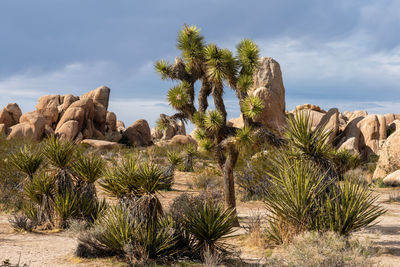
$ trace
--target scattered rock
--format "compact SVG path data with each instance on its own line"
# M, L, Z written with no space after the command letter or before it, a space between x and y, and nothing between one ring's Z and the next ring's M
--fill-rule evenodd
M400 170L397 170L387 175L383 180L384 184L391 186L399 186L400 184Z
M130 126L123 132L123 136L122 137L121 142L127 144L127 145L144 146L148 146L154 143L152 141L151 132L149 126L146 120L140 119L142 120L138 120Z
M197 146L197 142L189 135L176 135L171 139L170 144L176 145L178 144L183 145L187 145L192 144L196 146Z
M102 140L89 139L85 139L81 141L81 143L90 145L91 146L98 149L112 149L117 148L121 145L115 142L106 141Z
M328 138L328 142L332 142L335 138L338 132L339 128L339 112L337 108L331 108L321 119L320 123L316 127L320 127L324 126L326 130L332 131L331 132Z
M19 120L22 114L21 110L17 104L15 103L9 103L7 106L0 111L0 123L4 124L6 128L8 128L20 122L19 121Z
M373 179L384 178L390 173L400 168L400 131L396 130L394 133L389 136L383 145L381 150L379 154L380 156L378 161L377 166L373 175Z
M320 108L321 107L316 105L310 104L302 104L304 105L300 105L296 106L295 112L296 111L298 111L306 109L309 110L318 111L316 112L326 113L326 111Z

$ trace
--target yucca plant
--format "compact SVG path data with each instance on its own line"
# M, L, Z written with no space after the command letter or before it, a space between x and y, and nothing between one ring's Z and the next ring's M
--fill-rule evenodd
M214 155L225 179L225 206L234 210L236 206L233 170L236 164L239 150L235 136L237 128L226 125L227 114L223 97L225 85L235 90L242 113L245 125L250 126L252 131L257 133L261 143L266 140L265 136L271 137L266 141L279 139L260 123L256 123L253 119L260 115L264 107L262 101L255 96L249 96L248 92L253 84L253 76L259 65L259 47L249 39L242 40L237 46L237 53L236 57L229 49L223 49L212 43L207 44L198 27L185 25L178 35L178 42L177 46L181 53L181 57L177 57L173 65L163 60L156 62L155 67L162 79L177 80L181 83L170 89L167 94L168 101L172 107L179 112L172 117L178 119L188 119L197 126L197 137L201 137L199 141L202 150ZM194 84L198 81L202 82L198 94L198 105L195 105L195 89ZM214 101L215 110L208 110L208 98L211 94Z
M89 155L80 155L77 159L72 166L73 173L77 179L77 190L85 194L89 197L97 198L96 189L94 184L101 176L103 172L105 164L103 159L101 157L94 154Z
M164 190L171 190L173 183L174 179L174 175L176 167L177 166L183 162L183 158L182 157L178 152L174 151L168 151L167 154L169 165L165 171L164 173L165 177L167 177L170 179L165 179L165 186L160 189Z
M223 238L234 232L233 228L237 220L233 210L226 209L221 205L209 200L202 205L199 205L191 209L187 209L184 218L185 227L190 234L191 234L195 241L194 249L202 253L207 249L213 251L218 251L227 252L227 245L223 242Z
M75 150L75 144L70 141L66 140L62 140L55 137L56 136L51 136L46 142L43 148L43 153L46 158L52 166L56 169L57 175L57 188L59 195L68 190L71 191L73 187L72 179L71 175L69 171L73 158Z
M25 145L25 146L14 153L10 156L10 163L20 171L28 176L30 180L32 180L34 175L39 169L43 162L43 155L38 151L32 150L34 149L30 146Z
M283 154L271 162L276 166L265 174L269 177L268 185L264 190L264 201L269 214L269 227L267 231L271 240L277 243L289 242L298 234L305 231L334 231L342 235L348 235L354 231L369 225L386 211L376 205L376 199L368 189L352 180L347 180L342 184L338 184L337 179L326 180L328 172L319 165L307 159L294 157L290 154Z
M346 236L353 232L371 225L379 217L387 211L376 204L378 197L373 195L369 188L352 179L346 179L338 188L338 190L332 190L332 196L322 203L318 218L317 225L321 228L317 230L330 230Z
M194 157L197 153L197 149L194 145L190 144L188 145L187 145L185 149L186 155L185 155L183 164L184 166L183 171L186 172L192 172L194 171L193 166L193 159Z
M121 203L125 202L130 201L136 197L138 193L138 185L136 179L138 169L137 160L133 156L129 155L124 158L120 164L115 164L111 167L105 170L104 177L99 180L99 184L108 195L114 197L118 198Z
M309 113L297 112L293 118L289 116L288 123L288 127L285 133L285 136L288 141L288 148L292 151L293 156L309 160L317 164L322 168L328 172L327 179L333 179L337 178L337 174L335 165L332 159L332 153L333 149L332 145L328 140L330 133L330 131L326 129L324 125L319 126L313 129Z
M27 182L24 187L25 194L27 198L27 202L34 208L36 209L36 213L38 224L47 223L49 224L48 227L52 227L54 224L54 200L56 192L56 183L54 177L50 176L46 173L42 173L42 174L33 176L33 179ZM27 217L33 218L31 215Z
M106 213L97 220L92 230L87 233L85 233L78 238L79 242L77 253L78 256L85 257L92 256L86 254L105 255L124 255L124 246L132 242L136 235L136 229L138 224L134 217L130 215L129 209L128 209L123 205L114 205L109 208Z

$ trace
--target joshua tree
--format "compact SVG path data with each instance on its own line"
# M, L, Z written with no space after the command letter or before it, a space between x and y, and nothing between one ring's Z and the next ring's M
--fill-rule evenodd
M234 186L234 178L233 171L239 155L239 144L250 140L254 141L254 137L265 139L270 141L279 142L277 138L263 126L253 120L263 109L263 102L258 97L248 95L248 90L253 84L253 74L258 67L259 49L255 43L248 39L242 40L237 46L237 53L235 57L230 50L221 48L212 43L206 44L202 35L197 27L185 25L178 35L177 47L181 52L181 57L176 58L173 65L163 60L156 62L155 67L162 79L180 80L179 84L171 88L167 93L167 97L171 106L178 111L172 118L189 120L196 125L196 137L200 142L200 146L205 150L213 152L224 177L225 207L235 209L236 205ZM242 130L226 125L227 115L223 95L225 86L232 88L236 93L243 116L245 126ZM195 103L195 84L197 80L201 82L198 98L197 109ZM211 95L214 101L215 110L209 110L207 98Z

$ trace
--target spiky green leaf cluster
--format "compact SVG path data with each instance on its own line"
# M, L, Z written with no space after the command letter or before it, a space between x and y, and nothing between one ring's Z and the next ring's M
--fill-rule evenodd
M223 117L221 113L217 110L211 110L207 112L207 114L204 119L204 125L206 129L212 132L217 132L223 125Z
M225 251L225 244L220 240L224 237L232 233L236 218L232 210L225 210L223 206L215 203L211 201L207 201L204 205L199 205L195 208L188 210L184 217L186 227L193 236L196 241L194 248L196 250L203 251L207 248L214 252L220 250Z
M202 140L199 143L199 147L200 147L202 151L207 152L211 152L214 147L214 143L208 138L206 138Z
M96 181L101 177L105 164L104 160L100 157L94 154L90 154L92 155L80 155L77 159L77 161L73 164L72 168L76 176L80 179L85 183L89 184L93 184Z
M259 97L255 96L249 96L243 101L242 106L242 110L245 115L251 118L254 118L262 114L264 108L264 104L262 100Z
M253 79L251 75L243 74L245 75L240 75L237 82L237 86L241 92L247 92L253 84Z
M160 75L163 80L170 78L171 72L172 74L172 65L168 62L164 60L159 60L161 61L157 61L154 66L156 70Z
M18 151L10 156L10 161L12 165L18 169L18 170L32 178L37 171L40 167L43 161L43 156L40 152L36 151L33 150L31 146L25 146Z
M73 142L66 140L62 140L55 137L51 136L46 142L43 148L43 153L49 162L55 167L61 169L65 169L72 161L75 150L75 146Z
M205 114L200 112L195 112L192 118L193 121L196 126L201 127L204 125L205 118Z
M173 87L169 90L167 94L167 98L171 106L178 110L182 108L188 103L189 99L187 95L185 90L187 85L183 82L178 85Z
M195 26L187 26L185 25L183 29L178 33L178 39L177 48L182 51L182 57L190 64L194 63L196 60L200 61L203 57L204 37L200 33L200 29Z
M242 128L237 130L236 133L236 139L239 145L244 146L248 146L254 143L254 140L252 131L251 127L247 126L245 126Z
M208 138L206 131L203 129L199 128L195 130L194 136L197 141L200 141Z
M180 155L181 154L175 151L168 151L167 153L167 157L170 164L175 165L177 165L183 162L183 157Z
M161 130L159 131L163 131L167 128L168 124L167 122L160 118L159 117L156 121L156 129Z
M255 70L258 65L259 55L259 49L258 47L252 40L248 39L243 39L237 46L238 59L243 67L245 73L251 73Z
M237 70L237 66L236 61L232 54L232 52L227 49L222 49L216 46L216 45L212 43L205 47L205 56L207 68L207 74L209 79L217 83L221 83L225 79L232 79L235 75Z

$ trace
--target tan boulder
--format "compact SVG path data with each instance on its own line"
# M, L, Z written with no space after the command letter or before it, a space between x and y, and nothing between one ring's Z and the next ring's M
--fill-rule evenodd
M15 103L8 103L7 106L0 111L0 123L5 124L5 127L8 128L20 122L19 121L19 120L22 114L21 110L17 104Z
M113 132L117 130L117 118L115 113L113 112L107 112L106 120L106 124L109 131L113 131Z
M285 126L285 89L283 84L282 75L279 63L270 57L265 57L260 59L260 68L255 72L253 77L254 83L252 87L249 91L249 95L258 96L264 102L264 109L261 115L256 118L255 121L260 122L275 131L282 132Z
M110 90L111 89L105 86L101 86L81 96L80 99L85 99L89 98L93 100L94 103L98 103L104 106L106 110L108 109Z
M241 114L238 118L234 118L227 121L227 126L231 127L242 128L244 127L244 122L243 117Z
M300 105L296 106L295 111L296 111L305 110L303 109L311 110L323 113L325 113L327 112L319 107L321 106L310 104L302 104L304 105Z
M349 143L344 146L349 146L349 144L352 144L351 147L359 152L361 147L360 148L361 132L358 123L364 119L364 117L359 117L355 119L354 119L348 123L343 132L341 135L341 139L337 147L341 147L344 143L348 142ZM351 141L347 141L352 138L354 138L355 139Z
M62 113L66 111L71 104L79 100L79 97L71 94L67 94L60 97L61 103L62 103L58 108L60 114L62 115Z
M197 146L197 143L195 139L194 139L189 135L176 135L171 139L170 144L177 145L177 144L182 145L187 145L192 144Z
M58 121L59 113L58 107L60 106L60 96L58 95L46 95L39 98L38 103L36 106L36 108L39 113L43 115L46 120L46 124L51 127Z
M144 146L148 146L152 144L152 140L150 128L146 120L140 119L142 120L138 120L130 126L123 132L123 136L121 142L125 143L129 145Z
M347 139L339 146L338 151L342 151L347 150L354 154L359 154L358 147L358 143L355 137L352 137Z
M7 138L8 140L16 138L33 139L34 139L34 131L32 125L28 122L25 122L21 123L14 125L7 129Z
M122 121L118 120L117 119L116 126L117 128L121 128L125 129L125 125Z
M93 119L94 127L98 130L103 134L105 133L106 128L106 124L107 110L103 105L98 103L94 103L94 115Z
M390 186L399 186L400 184L400 170L397 170L389 174L384 178L383 179L383 183Z
M396 121L395 114L391 113L388 113L383 115L385 119L386 125L390 125L395 119Z
M339 128L339 112L337 108L331 108L321 119L320 123L316 127L320 127L324 126L326 130L330 131L331 132L328 138L328 142L332 142L335 138L338 132Z
M89 139L85 139L81 141L81 143L90 145L91 146L98 149L104 149L109 150L114 149L120 147L120 144L113 142L101 140Z
M373 175L373 179L384 178L390 173L400 168L400 130L396 130L394 133L389 136L383 145L379 154L380 156L378 161L377 166Z
M36 140L41 140L43 137L45 129L46 124L46 120L44 116L37 111L32 111L34 112L28 112L24 114L20 117L20 123L28 123L30 124L32 128L33 134L32 138Z
M77 132L81 132L84 128L88 129L87 133L93 134L92 126L93 122L94 112L94 105L92 99L82 99L72 103L65 112L62 116L57 125L56 131L62 127L64 123L68 122L69 120L73 120L78 122ZM92 136L91 135L86 137L88 138Z
M62 139L73 140L74 140L77 135L79 131L79 122L75 120L68 120L68 121L62 124L55 132L56 136L57 136Z
M361 110L357 110L353 112L352 111L350 115L348 114L350 116L347 116L348 118L349 123L350 121L360 117L365 117L369 114L365 111Z
M360 130L361 134L361 143L366 145L365 146L363 153L364 158L368 159L371 154L377 154L379 150L380 130L380 121L377 115L367 115L365 118L358 123L358 126ZM386 133L385 131L385 135L386 137Z

